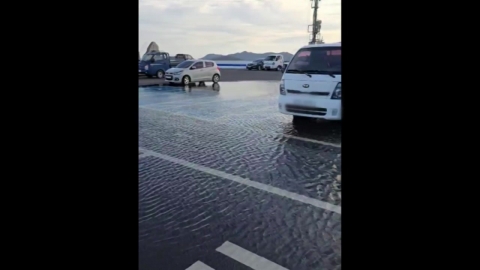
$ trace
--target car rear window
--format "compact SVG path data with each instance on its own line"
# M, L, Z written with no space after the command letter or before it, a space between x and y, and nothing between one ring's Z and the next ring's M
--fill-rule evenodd
M206 67L213 67L214 65L214 63L212 62L205 61Z

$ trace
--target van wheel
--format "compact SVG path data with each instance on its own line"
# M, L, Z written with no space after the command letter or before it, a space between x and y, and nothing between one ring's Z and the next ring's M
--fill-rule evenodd
M282 71L282 67L280 66L278 66L277 69L277 71Z
M161 79L164 77L164 71L163 70L159 70L158 72L157 70L157 76L160 80Z
M182 81L183 85L189 86L188 85L190 84L191 80L189 76L187 75L186 75L182 78Z
M218 83L220 79L220 76L218 74L214 74L212 78L212 82L214 83Z
M309 121L310 119L309 117L297 116L293 116L293 123L296 124L303 124Z

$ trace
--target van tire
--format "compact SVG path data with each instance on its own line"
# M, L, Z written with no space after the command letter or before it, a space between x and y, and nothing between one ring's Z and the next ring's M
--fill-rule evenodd
M277 69L277 71L282 71L282 66L278 66Z
M301 116L293 116L293 123L296 124L303 124L309 121L312 118Z
M220 77L219 74L214 74L212 77L212 82L214 83L218 83L220 81Z
M160 69L160 70L157 71L157 74L156 74L159 79L160 79L164 78L165 72L164 71Z

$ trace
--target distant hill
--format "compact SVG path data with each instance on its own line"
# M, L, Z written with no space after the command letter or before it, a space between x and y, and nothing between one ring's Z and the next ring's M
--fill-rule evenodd
M252 61L257 59L261 59L271 54L277 54L277 53L272 52L262 53L254 53L245 51L243 52L225 55L213 54L208 54L202 58L200 59L211 60L235 60ZM287 52L280 52L278 54L282 54L285 60L286 61L290 61L293 56L293 55Z
M243 60L236 57L230 56L232 55L228 55L226 56L219 56L212 59L207 59L210 60L228 60L226 61L231 60L236 61Z

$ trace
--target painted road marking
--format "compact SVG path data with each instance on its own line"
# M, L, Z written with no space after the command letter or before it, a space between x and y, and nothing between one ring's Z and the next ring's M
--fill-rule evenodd
M139 153L139 158L141 158L145 157L150 156L149 154L145 153L141 153L140 155Z
M188 268L185 270L216 270L212 268L205 264L200 261L198 261L196 262Z
M187 117L193 119L203 121L211 122L212 121L208 121L201 118L190 116L188 116L184 114L171 112L167 112L156 108L152 108L144 106L139 106L139 108L154 111L161 112L172 115L177 116Z
M184 166L192 169L206 173L242 184L251 187L294 200L317 207L323 209L341 214L341 207L339 206L315 199L302 195L271 186L227 173L210 168L173 157L148 150L147 149L139 148L140 151L146 155L150 155L159 158Z
M288 269L268 260L249 251L228 241L227 241L215 250L255 270L288 270Z
M186 106L195 106L199 104L203 104L214 103L225 101L226 100L211 100L211 97L204 97L206 98L201 97L203 98L199 98L195 99L200 101L197 102L196 100L193 104L192 101L187 99L183 99L175 101L163 102L152 103L140 105L140 106L150 108L155 108L153 107L147 107L150 106L163 106L163 105L179 107ZM202 101L204 100L210 100L208 101ZM188 103L183 102L181 101L185 101Z
M303 141L315 143L325 145L331 146L339 148L341 148L341 144L330 143L328 142L311 139L307 138L299 137L291 135L286 134L282 134L282 136L289 138L290 138Z
M341 144L337 144L318 140L300 137L292 135L284 134L278 134L284 137L303 141L308 142L324 145L340 148L341 148ZM185 117L197 120L213 123L217 123L216 120L208 120L188 115L177 113L169 112L156 108L146 107L149 105L139 106L139 108L153 111L162 112L162 113ZM222 122L221 125L226 125L238 128L239 127L226 122ZM219 119L222 118L221 116Z

